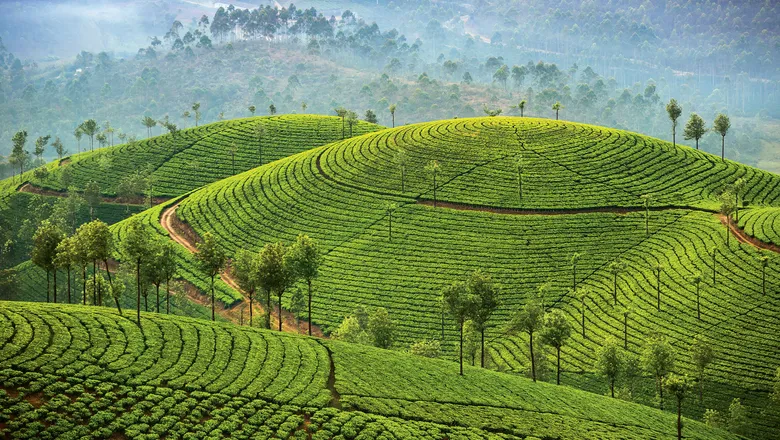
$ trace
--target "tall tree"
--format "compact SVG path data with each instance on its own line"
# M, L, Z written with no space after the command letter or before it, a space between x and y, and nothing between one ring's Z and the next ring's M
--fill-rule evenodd
M203 236L203 241L197 244L198 251L195 255L199 268L209 276L210 280L211 303L212 315L212 321L215 321L215 279L225 266L227 259L225 253L218 244L216 239L210 232L206 232Z
M312 282L317 278L319 267L322 261L322 257L316 241L304 234L300 234L290 248L287 257L291 267L297 277L306 281L308 290L308 333L310 337L312 333L312 297L313 291Z
M141 327L140 315L141 307L141 297L142 283L141 270L143 261L148 258L151 258L152 247L153 245L140 217L141 216L133 216L129 221L125 231L124 238L121 243L123 254L127 256L132 261L135 266L136 283L137 323Z
M730 186L734 196L734 206L735 220L738 224L739 220L739 211L742 200L742 195L744 194L747 182L744 178L739 178Z
M619 260L615 260L608 265L608 270L613 276L613 297L614 305L617 305L618 289L617 290L619 276L624 272L626 268L626 264Z
M500 289L493 281L490 275L484 273L480 270L475 270L469 277L466 282L467 292L472 303L469 316L475 327L480 334L480 366L485 369L485 333L488 321L499 305L499 301Z
M368 331L371 335L375 346L384 349L388 349L392 346L395 330L395 325L390 318L386 309L382 307L379 307L369 316L367 326Z
M713 125L713 130L720 134L722 138L722 160L725 160L725 137L730 129L731 125L729 117L723 114L718 114L715 119Z
M254 115L256 111L256 107L254 105L250 105L248 108L249 112L250 112L251 116L255 116Z
M342 139L346 138L345 137L345 119L348 113L348 110L343 107L339 106L334 110L337 116L341 118L342 122Z
M89 208L90 218L91 221L94 220L94 210L100 205L101 201L101 196L100 189L98 183L92 180L85 185L84 192L84 198L86 201Z
M97 303L103 305L102 291L101 284L97 281L98 263L103 262L110 286L113 286L113 283L108 261L112 254L113 250L113 237L109 229L107 224L99 220L95 220L81 226L79 229L84 228L85 245L87 250L87 255L93 266L93 284L97 290ZM118 296L117 297L118 290L111 289L111 293L120 314L121 316L121 309Z
M153 118L149 116L145 116L142 120L142 124L146 127L147 131L148 137L152 137L152 128L156 126L157 125L157 121Z
M710 343L701 335L696 335L690 347L691 360L695 368L696 374L696 380L699 386L699 402L703 401L703 396L705 373L706 369L714 360L714 352Z
M675 99L671 99L666 107L667 114L672 123L673 144L676 148L676 133L677 121L682 113L682 109L678 103Z
M246 292L249 299L249 313L250 327L253 327L253 310L254 298L258 283L258 259L255 254L245 249L240 249L233 260L231 270L233 277L242 291Z
M56 253L54 261L55 270L61 268L66 270L67 278L67 302L72 304L72 287L71 278L72 266L77 263L77 253L75 238L72 236L64 239L58 244L55 251Z
M531 364L531 373L533 381L536 382L537 377L536 372L536 359L534 353L534 336L542 327L544 323L544 312L542 307L537 299L531 299L524 305L522 309L518 310L511 319L509 325L509 329L511 333L524 332L529 334L529 348Z
M196 127L198 127L200 118L201 118L200 106L201 106L200 102L194 102L191 107L192 110L194 115L195 123Z
M555 348L557 356L557 366L556 383L560 386L560 380L561 368L560 364L561 354L561 348L571 335L571 326L566 318L565 314L559 309L554 309L545 315L544 324L541 334L542 342Z
M269 105L269 114L272 116L276 114L277 113L277 109L276 107L273 103Z
M441 172L441 168L437 160L432 160L425 166L425 170L432 176L433 184L433 194L434 198L433 203L433 207L436 208L437 202L437 175Z
M27 138L27 132L23 130L16 132L12 138L12 142L13 146L11 154L9 157L9 163L13 166L19 166L20 174L19 172L20 183L23 175L25 165L29 158L29 152L24 149Z
M584 340L585 334L586 329L585 324L586 301L591 291L586 287L581 287L574 291L579 299L580 301L581 322L582 332L582 336Z
M602 346L597 349L596 358L596 370L608 379L609 383L611 397L615 398L614 389L614 384L623 366L624 357L618 342L613 337L609 337Z
M81 130L84 134L90 138L90 151L94 151L94 142L95 136L99 133L100 127L94 119L88 119L83 122L80 126Z
M405 182L406 168L408 164L409 160L409 156L405 149L401 148L395 152L394 157L394 162L398 167L400 171L401 177L401 191L405 193Z
M557 101L553 104L552 109L553 110L555 111L556 119L557 121L559 118L559 111L565 107L559 102Z
M523 100L522 100L518 103L518 107L520 111L521 115L519 116L523 117L524 115L524 110L526 106L527 102L524 98Z
M699 150L699 141L704 135L707 131L704 120L696 113L692 113L689 118L684 129L684 139L687 140L695 139L696 145L696 149Z
M571 257L572 268L573 274L573 278L572 280L573 284L572 289L576 290L577 288L577 266L582 256L579 252L574 252Z
M166 244L171 241L160 241L152 240L150 243L149 258L146 273L148 281L155 286L155 312L160 313L160 287L166 280L166 270L165 266L171 256L166 254Z
M397 107L397 105L395 104L391 104L388 109L391 115L392 123L392 128L394 128L395 122L395 114Z
M467 288L465 283L459 281L445 287L442 291L443 304L449 314L455 319L459 329L460 339L459 359L460 367L460 375L463 376L463 327L466 320L471 313L473 303L468 294Z
M170 315L170 298L171 294L170 285L171 280L175 277L178 269L178 266L175 245L172 241L168 240L161 245L159 260L157 260L157 264L159 264L166 284L166 313Z
M386 202L383 207L385 212L388 217L388 241L392 241L392 216L394 212L398 207L396 203L392 202Z
M700 292L701 284L703 278L701 273L696 273L690 277L690 281L695 285L696 303L697 307L697 320L701 320L700 296Z
M350 137L354 136L353 135L353 131L354 125L356 125L358 121L358 119L357 115L354 111L350 111L347 113L346 120L347 124L349 127L350 133Z
M57 247L66 236L59 227L47 220L44 220L37 229L33 237L32 260L33 263L46 271L47 279L47 302L50 302L50 274L54 271L54 302L57 303L57 289L55 260L57 253Z
M681 418L681 411L682 403L690 387L690 383L687 377L679 376L673 373L664 380L664 387L676 398L677 410L677 439L682 440L682 430L683 426Z
M53 141L52 146L57 154L60 161L65 153L66 155L66 151L62 142L60 138L56 137L54 143Z
M77 142L78 149L78 153L81 153L80 146L80 142L82 138L84 133L83 132L80 125L75 129L74 130L74 137L76 138Z
M641 361L644 368L647 373L652 374L656 381L656 388L659 394L660 409L663 409L663 382L666 377L674 368L676 355L674 350L670 343L661 335L654 335L649 338L641 354Z
M373 110L369 109L365 112L364 120L367 122L375 124L379 121L378 120L376 114Z
M51 137L50 134L46 136L40 136L36 139L34 153L37 159L38 164L43 164L43 159L42 157L45 152L45 149Z
M653 268L656 275L657 305L657 310L660 311L661 303L661 275L665 267L658 261Z

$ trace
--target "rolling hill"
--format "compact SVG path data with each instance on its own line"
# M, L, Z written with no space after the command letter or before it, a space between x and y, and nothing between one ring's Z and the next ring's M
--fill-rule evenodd
M770 260L766 270L767 294L763 292L760 250L729 235L718 212L720 191L740 178L746 181L740 225L764 242L773 238L756 232L771 230L771 214L780 204L780 176L634 133L560 121L498 117L447 120L388 129L304 151L224 179L140 213L150 233L162 241L170 237L159 219L174 216L197 235L212 232L231 257L240 249L257 250L270 241L290 241L303 232L318 241L325 255L315 287L313 321L328 333L358 306L387 308L396 324L399 347L424 339L440 339L447 358L457 354L456 323L441 313L439 290L476 269L484 269L502 286L501 305L489 323L488 340L489 367L525 375L529 367L526 337L506 334L504 325L511 314L531 298L539 294L547 307L559 308L571 318L576 330L562 351L563 383L603 394L607 384L594 373L595 351L609 335L621 339L631 353L639 354L648 335L664 334L677 350L677 372L694 373L688 350L695 335L703 335L715 348L716 358L708 370L704 400L685 406L686 415L699 419L708 407L727 413L730 399L740 397L751 419L746 435L753 438L778 438L779 415L768 409L772 377L780 361L780 329L777 287L780 283L777 260ZM19 289L23 298L33 299L45 283L42 273L28 266ZM205 282L186 249L180 248L182 277L203 291ZM644 377L630 399L651 406L657 405L652 378ZM239 304L243 296L221 281L217 298L227 306ZM433 177L424 167L433 159L440 164L434 205ZM591 290L584 303L570 291L574 285ZM126 221L112 226L116 240L121 242ZM692 276L702 274L699 304ZM391 241L387 205L394 203ZM571 258L576 253L581 255L574 279ZM617 260L625 264L615 275L611 269ZM398 164L399 151L406 155L404 170ZM651 196L646 218L643 196Z
M493 320L489 349L494 367L523 373L529 367L523 338L505 336L502 323L543 285L545 301L579 321L582 304L569 290L572 286L571 255L581 253L578 284L593 291L586 302L586 336L578 333L563 351L566 382L602 393L603 385L593 375L594 353L608 335L624 338L624 319L621 306L631 308L626 345L638 354L647 335L661 332L674 342L681 371L693 372L687 350L694 336L701 333L716 346L717 358L709 373L712 382L704 402L692 414L701 415L706 407L724 410L732 397L739 397L758 414L763 413L775 367L780 363L777 287L780 275L775 261L767 266L768 296L762 295L759 250L733 239L726 247L727 232L717 215L719 192L739 177L747 181L744 199L752 206L776 206L780 199L780 176L632 133L578 124L524 118L480 118L432 122L387 130L307 151L207 186L183 199L175 213L198 233L212 232L231 256L239 249L258 249L270 241L290 241L301 232L318 240L327 254L316 287L314 322L332 329L358 305L386 307L400 326L400 344L444 336L444 349L453 355L456 350L456 327L448 321L442 330L439 289L481 267L503 286L502 304ZM432 178L424 169L429 160L439 161L437 197L442 206L432 209ZM618 276L618 307L613 302L614 277L608 266L618 259L627 265ZM690 277L702 273L701 320L696 315L696 289ZM394 159L400 149L407 153L405 191L401 190L401 171ZM778 420L761 415L753 427L759 432L775 427ZM392 242L389 238L386 202L394 202ZM642 195L652 195L647 235ZM517 162L522 161L523 196L518 199ZM654 397L649 392L634 399L653 405ZM654 269L660 264L661 308L657 304L659 279ZM713 279L713 249L716 253Z
M362 346L179 317L143 313L141 326L109 309L61 305L0 302L0 432L9 438L200 438L391 439L395 438L424 439L675 439L675 415L569 388L536 382L506 374L468 367L465 376L458 376L456 364ZM685 434L688 439L737 439L734 435L686 419Z
M9 237L18 242L21 249L9 265L17 265L29 257L24 250L29 237L17 236L24 224L24 219L35 218L35 206L53 205L56 196L71 188L82 192L89 182L96 182L105 199L95 216L111 224L139 211L142 207L131 207L130 212L115 199L118 185L122 180L138 173L149 180L155 201L180 195L209 183L307 149L342 139L342 133L349 137L350 131L338 117L311 115L281 115L270 117L256 117L217 122L181 130L174 136L167 134L131 143L71 155L48 165L49 175L44 179L35 178L32 171L25 172L24 176L0 181L0 226L10 233ZM351 130L356 135L378 130L381 126L360 121ZM82 212L78 222L88 221L88 213ZM83 147L89 148L89 139L84 137ZM137 204L139 199L128 201ZM261 125L262 133L256 132Z

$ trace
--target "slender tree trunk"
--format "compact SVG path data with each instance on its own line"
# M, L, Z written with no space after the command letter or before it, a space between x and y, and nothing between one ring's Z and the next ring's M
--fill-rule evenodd
M561 348L562 347L558 346L556 347L557 351L557 385L560 385L561 381L560 380L561 371L560 360L560 356Z
M462 318L459 323L460 344L459 355L460 372L459 373L462 377L463 375L463 332L464 322Z
M98 285L96 279L97 271L96 266L96 262L94 259L93 262L93 305L96 306L98 305L98 300L97 296L98 292Z
M677 439L680 440L682 439L682 431L681 410L681 401L679 398L677 401Z
M624 314L624 349L627 350L627 314Z
M394 113L391 113L392 119L392 128L394 128Z
M56 267L53 271L53 301L56 305L57 301L57 271Z
M673 147L676 147L676 131L673 127Z
M166 280L166 314L170 314L170 291L169 280Z
M46 295L47 293L47 298L46 302L49 303L50 301L50 272L47 268L46 272L47 278L47 288Z
M278 319L279 321L278 325L278 329L281 333L282 329L282 324L283 320L282 313L282 302L283 290L280 289L278 293Z
M156 284L156 313L159 313L160 300L159 296L160 292L160 285L158 284Z
M215 321L215 302L214 281L214 276L212 276L211 279L211 301L212 317L212 321Z
M144 296L143 294L144 300L144 311L146 312L150 311L148 309L148 290L146 289L144 289Z
M576 265L577 264L573 265L573 289L576 289L576 282L577 278L576 276L577 268L576 270Z
M485 332L484 325L481 331L481 368L485 368Z
M617 272L615 275L614 273L613 290L613 297L614 305L617 305L617 276L618 278Z
M68 304L72 304L71 291L71 267L69 264L67 267L67 275L68 295Z
M139 257L136 263L136 271L137 293L137 322L140 328L140 307L141 295L140 272L140 267L141 261Z
M308 335L312 337L312 318L311 314L312 308L312 281L311 279L307 279L308 291Z
M699 140L700 139L696 138L696 150L699 150Z
M253 308L254 290L250 290L249 295L250 306L249 311L249 316L250 322L249 326L252 327L253 325Z
M437 202L437 189L436 180L436 176L434 173L433 180L433 186L434 204L434 208L436 208Z
M701 320L700 301L700 287L697 283L696 293L697 305L697 319L700 320Z
M614 392L614 377L610 377L610 385L611 397L613 398L615 397Z
M86 307L87 302L86 283L86 279L87 275L86 274L87 270L86 267L86 263L82 268L82 295L83 305L85 305Z
M765 297L766 293L766 267L764 266L762 266L762 293Z
M270 289L266 289L266 301L265 320L266 328L270 329L271 307L270 303L271 299L271 293Z
M722 161L725 161L725 136L722 136Z
M529 332L529 344L531 361L532 373L532 378L535 383L536 381L536 375L535 362L534 351L533 336L533 332Z
M658 385L660 401L660 409L662 410L664 409L663 394L663 376L658 377Z

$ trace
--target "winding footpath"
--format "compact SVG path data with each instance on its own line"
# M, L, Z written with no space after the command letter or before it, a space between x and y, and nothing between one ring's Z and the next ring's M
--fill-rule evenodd
M178 219L176 212L180 201L163 210L160 219L160 223L172 239L193 254L198 252L197 245L198 240L196 231ZM220 278L234 290L241 293L243 298L239 306L234 305L228 308L221 305L216 307L217 313L225 318L234 322L239 322L241 309L249 307L249 300L228 269L220 272ZM305 320L297 321L295 316L291 312L282 309L283 331L304 334L308 334L308 326ZM189 299L204 306L210 307L210 299L207 295L200 292L193 285L186 289ZM255 299L253 309L254 319L260 319L265 310ZM320 327L312 324L312 336L324 337ZM278 328L277 314L272 311L271 320L271 329ZM244 321L249 320L248 313L244 317Z

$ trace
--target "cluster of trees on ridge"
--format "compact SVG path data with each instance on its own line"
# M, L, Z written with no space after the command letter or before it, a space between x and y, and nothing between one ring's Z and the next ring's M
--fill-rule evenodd
M264 7L253 10L228 8L190 24L174 23L163 38L157 38L133 60L115 60L109 54L82 53L66 74L44 81L34 74L36 66L25 66L10 54L4 55L8 84L13 85L0 109L14 110L2 119L35 133L49 132L66 140L68 121L82 120L88 114L118 120L118 125L131 128L127 134L140 134L134 121L139 115L170 114L170 124L185 125L189 117L177 110L188 106L193 96L204 105L203 118L215 121L220 114L235 117L250 105L286 112L298 111L304 101L312 111L323 113L336 106L377 109L378 120L387 121L391 116L382 110L394 101L404 108L403 122L475 115L484 104L517 112L518 93L525 100L528 114L548 115L548 109L557 101L567 108L569 119L639 131L668 139L667 131L661 129L661 97L680 93L683 104L706 116L726 112L745 117L757 112L736 106L748 99L738 93L752 87L748 78L735 83L727 78L714 78L712 83L723 83L708 95L692 92L704 86L698 78L676 75L670 70L642 78L614 75L614 68L580 59L555 60L555 54L545 54L546 61L513 64L510 59L538 59L539 54L515 53L508 43L484 44L477 40L447 39L452 45L439 45L441 35L450 35L452 23L424 26L426 32L412 43L396 30L381 32L377 24L369 25L345 10L338 18L325 16L313 9L291 8ZM762 122L746 122L742 117L734 123L742 127L734 141L736 159L755 165L763 132L754 128ZM267 45L278 46L303 55L298 65L277 63L251 48L267 51ZM360 68L366 75L320 71L310 57L331 60L340 65ZM201 61L191 89L181 90L180 71L197 60ZM42 106L49 109L45 122L39 115L25 112ZM703 148L715 150L715 137L703 136ZM270 76L243 71L259 63ZM126 89L116 84L118 77L134 85ZM0 129L0 141L11 137L12 131ZM763 90L752 94L762 99L772 94ZM200 43L205 37L209 42L224 41L223 45ZM235 96L250 96L250 102L236 100ZM471 58L474 52L485 54L484 58ZM614 77L598 75L597 71L610 72ZM217 88L213 85L227 81L229 85ZM232 80L239 71L243 80ZM432 57L427 52L428 46L434 49ZM39 102L45 94L48 103ZM210 59L225 59L211 64Z

